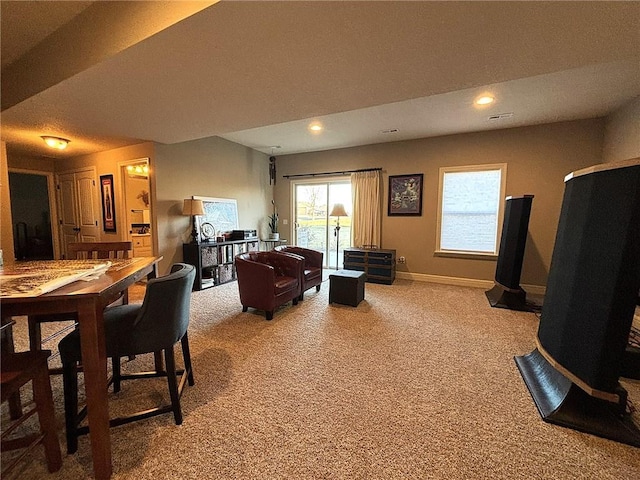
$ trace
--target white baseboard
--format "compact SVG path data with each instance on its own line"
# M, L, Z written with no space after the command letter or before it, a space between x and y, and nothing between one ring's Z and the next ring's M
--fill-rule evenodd
M396 277L403 279L451 285L489 289L494 286L494 282L489 280L476 279L460 277L455 277L405 272L396 272ZM545 286L525 284L521 286L526 292L539 295L544 295L546 288Z

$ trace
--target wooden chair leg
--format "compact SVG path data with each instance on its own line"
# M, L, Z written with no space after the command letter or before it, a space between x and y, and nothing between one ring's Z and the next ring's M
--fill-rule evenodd
M178 390L175 360L173 345L172 347L165 349L165 355L166 369L168 384L171 400L172 408L176 425L182 424L182 415L180 401L180 396Z
M49 472L53 472L57 471L61 468L62 462L60 447L57 435L53 399L49 377L48 366L44 363L32 380L34 397L37 409L41 430L44 435L43 442Z
M63 364L63 380L64 400L67 453L72 454L76 452L78 447L78 437L77 433L78 415L78 389L77 368L74 362L67 365Z
M41 342L42 344L41 324L31 317L29 317L28 322L29 340L30 350L42 350Z
M116 393L121 390L121 370L120 357L112 357L112 365L113 387L113 392Z
M188 373L188 382L190 386L193 386L195 382L194 381L193 371L191 361L190 351L187 332L181 340L184 361L185 365L185 369Z
M23 413L20 392L17 391L11 395L8 400L10 419L15 420L21 417ZM15 352L13 336L13 329L11 324L2 330L2 335L0 341L0 347L3 352L11 353ZM12 321L9 319L3 319L3 323Z
M155 370L156 372L160 372L164 371L165 365L164 367L164 362L163 358L162 351L157 351L159 352L154 352L154 362Z
M20 394L21 393L17 392L12 394L8 401L10 419L15 420L22 416L22 406Z

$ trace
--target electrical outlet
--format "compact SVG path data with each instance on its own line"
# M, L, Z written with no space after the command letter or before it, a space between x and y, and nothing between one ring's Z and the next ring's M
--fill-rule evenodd
M406 262L406 258L404 256L400 256L399 258L398 256L398 263L401 264L405 264Z
M283 219L283 225L288 225L288 219Z

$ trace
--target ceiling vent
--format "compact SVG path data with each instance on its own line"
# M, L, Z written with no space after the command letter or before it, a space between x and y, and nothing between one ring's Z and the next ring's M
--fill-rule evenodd
M488 119L489 120L500 120L509 118L513 117L513 113L511 112L509 113L503 113L489 116Z

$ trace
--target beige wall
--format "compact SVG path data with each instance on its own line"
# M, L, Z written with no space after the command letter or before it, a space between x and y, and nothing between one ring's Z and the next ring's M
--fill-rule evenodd
M153 182L155 147L152 142L138 144L89 155L80 156L62 161L56 161L55 166L56 173L79 169L85 167L96 166L97 181L101 175L112 174L114 178L114 185L116 212L116 233L101 231L101 241L114 241L127 240L129 228L127 224L122 200L123 180L118 163L144 158L149 158L150 170L151 196L153 200Z
M159 253L165 257L160 266L161 272L166 272L172 263L182 261L182 244L189 241L191 230L190 217L181 216L183 200L193 195L222 198L232 198L237 200L238 205L239 227L243 229L258 229L265 221L273 194L273 187L269 185L268 162L267 156L249 148L215 137L170 145L156 145L155 175L157 196L154 200L157 217L157 227L159 242Z
M140 210L149 208L144 202L141 196L144 191L149 192L149 180L146 178L129 177L125 182L126 204L132 209Z
M156 231L154 251L164 256L160 271L166 272L171 263L182 260L182 243L188 241L191 229L189 218L181 216L182 199L195 195L238 199L240 227L265 231L266 217L271 211L271 197L276 199L282 219L290 220L290 183L282 175L376 167L383 168L384 192L382 248L394 248L407 259L407 265L398 265L399 272L488 280L492 280L495 272L495 260L476 260L436 257L432 254L435 248L438 171L440 166L464 165L507 162L507 195L535 194L521 281L523 285L545 285L555 238L555 232L564 190L563 177L572 171L602 162L604 119L595 119L424 139L278 157L277 162L278 181L275 189L269 185L268 156L237 144L215 137L171 145L146 143L54 163L56 172L93 165L97 167L97 175L113 173L117 191L121 191L117 163L140 158L149 158L151 174L152 221ZM388 175L425 173L423 215L419 217L386 217ZM9 159L9 165L18 168L42 169L48 160L33 161ZM608 120L608 135L625 139L626 123ZM287 227L280 221L281 236L292 239L291 220ZM118 235L125 231L119 216Z
M434 256L436 237L436 223L439 167L493 163L508 163L506 194L516 196L526 194L536 195L533 202L521 284L545 285L551 258L564 188L563 176L577 169L601 163L603 120L595 119L485 132L448 136L277 157L278 179L275 194L283 219L289 215L291 198L290 182L280 176L285 175L375 167L383 168L384 200L382 230L382 248L392 248L407 259L406 265L398 265L398 272L487 280L493 280L497 261L438 257ZM386 216L388 175L424 173L423 215L419 217L390 217ZM283 225L281 234L288 238L293 238L291 230Z
M603 154L603 162L611 162L620 161L635 158L640 158L640 96L631 101L606 118Z
M33 157L17 157L12 154L8 160L9 168L16 169L22 169L46 172L55 172L55 160L49 158Z
M3 140L0 144L0 248L2 249L4 262L12 262L15 258L13 235L9 186L8 163L6 149L6 144Z

